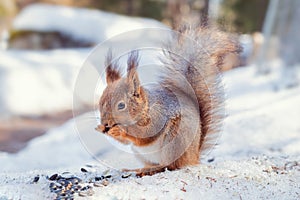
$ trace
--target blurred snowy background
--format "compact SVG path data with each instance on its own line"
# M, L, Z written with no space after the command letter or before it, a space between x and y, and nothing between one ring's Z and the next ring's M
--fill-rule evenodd
M300 163L300 90L299 86L300 68L300 27L299 23L300 11L300 0L254 0L250 1L238 0L101 0L0 0L0 161L1 165L0 180L0 199L35 199L44 197L46 191L42 184L36 193L32 194L28 188L27 181L33 173L41 174L44 170L57 171L72 170L87 163L96 163L80 141L76 129L76 120L72 119L73 92L78 73L93 48L98 44L117 35L128 31L145 28L171 28L182 19L205 24L208 15L211 23L219 24L225 31L237 33L244 50L239 57L228 57L223 69L225 90L227 96L226 111L228 116L224 124L224 131L216 150L211 153L200 168L192 169L192 173L201 172L200 176L213 176L219 181L214 189L207 189L205 180L200 180L202 185L198 186L196 180L189 177L185 181L194 185L187 188L187 195L195 199L199 193L210 199L224 198L229 199L266 199L269 195L273 199L299 199ZM136 185L134 180L107 189L107 195L111 197L113 191L116 198L135 199L151 193L144 190L149 186L156 188L156 195L152 199L159 198L165 194L164 190L173 190L173 199L188 198L179 190L174 190L177 184L175 177L184 176L184 172L177 172L175 176L167 172L164 178L175 185L159 187L156 179L145 179L142 186ZM101 144L100 153L104 159L118 155L122 157L111 149L105 138L99 138ZM87 118L85 113L93 110L94 102L87 102L83 98L81 102L76 102L82 114L76 119ZM93 135L96 120L88 120L81 128L83 132ZM280 177L274 167L280 168L287 165L292 167L284 169L284 174ZM115 162L130 162L138 162L132 157L126 157ZM21 173L27 172L19 181L11 181ZM125 189L138 192L131 195L120 192ZM143 34L135 40L148 40ZM228 181L233 185L231 189L221 190L227 187ZM227 180L234 175L238 180ZM22 186L18 191L14 190L18 186ZM259 188L271 184L271 187ZM265 175L266 169L271 174Z

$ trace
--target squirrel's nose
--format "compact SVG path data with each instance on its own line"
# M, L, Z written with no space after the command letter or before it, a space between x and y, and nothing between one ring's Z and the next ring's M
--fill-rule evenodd
M115 124L114 120L113 120L110 118L102 118L101 125L102 123L102 126L109 128L110 128Z

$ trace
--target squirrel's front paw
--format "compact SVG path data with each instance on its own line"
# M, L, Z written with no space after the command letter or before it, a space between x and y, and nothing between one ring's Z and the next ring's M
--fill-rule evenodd
M105 133L106 131L105 132L106 128L104 125L99 125L94 129L97 131L102 132L100 133Z
M107 135L109 135L111 137L124 144L129 144L129 141L127 137L127 133L123 130L116 126L112 127L107 133Z
M116 126L113 127L109 129L103 125L99 125L94 129L96 130L111 137L120 142L124 144L129 144L130 142L129 138L126 132L122 129Z

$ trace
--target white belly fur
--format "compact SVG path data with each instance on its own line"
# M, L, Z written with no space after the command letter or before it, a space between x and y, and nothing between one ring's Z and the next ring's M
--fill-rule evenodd
M147 146L142 147L136 146L132 146L132 149L134 153L138 154L137 158L138 157L142 158L144 160L153 164L157 164L161 163L161 142L159 138L158 140Z

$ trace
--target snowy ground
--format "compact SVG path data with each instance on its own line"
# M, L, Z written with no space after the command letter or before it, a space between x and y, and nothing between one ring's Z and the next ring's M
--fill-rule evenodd
M71 50L35 51L20 51L14 50L4 51L0 51L1 60L0 61L0 106L1 118L4 115L37 115L71 109L72 95L73 86L79 70L84 61L91 49L82 49L80 50Z
M149 177L138 178L132 177L122 178L118 170L111 169L105 173L108 168L101 162L92 159L84 146L86 140L76 132L80 122L86 122L82 129L86 135L95 136L100 147L97 151L103 151L97 158L105 161L109 165L122 168L127 164L134 164L138 162L127 153L119 153L118 148L113 145L93 130L97 120L89 118L90 114L83 115L78 120L72 120L60 127L51 130L45 135L31 141L27 148L15 155L5 154L0 154L1 171L0 176L0 199L50 199L55 197L54 193L50 193L49 187L50 181L45 178L55 173L61 174L67 171L80 178L85 182L89 182L96 177L105 174L113 175L100 187L93 186L93 196L83 198L76 195L75 199L300 199L300 109L297 105L300 101L299 88L278 91L274 90L278 74L274 73L265 77L255 76L254 67L246 67L227 72L224 76L224 83L226 87L228 98L226 109L228 114L223 133L219 141L218 147L205 158L200 166L191 167L172 172L165 172ZM37 183L33 183L34 177L38 175L41 177ZM80 171L81 166L87 169L86 173ZM93 147L88 145L88 150L93 152Z

